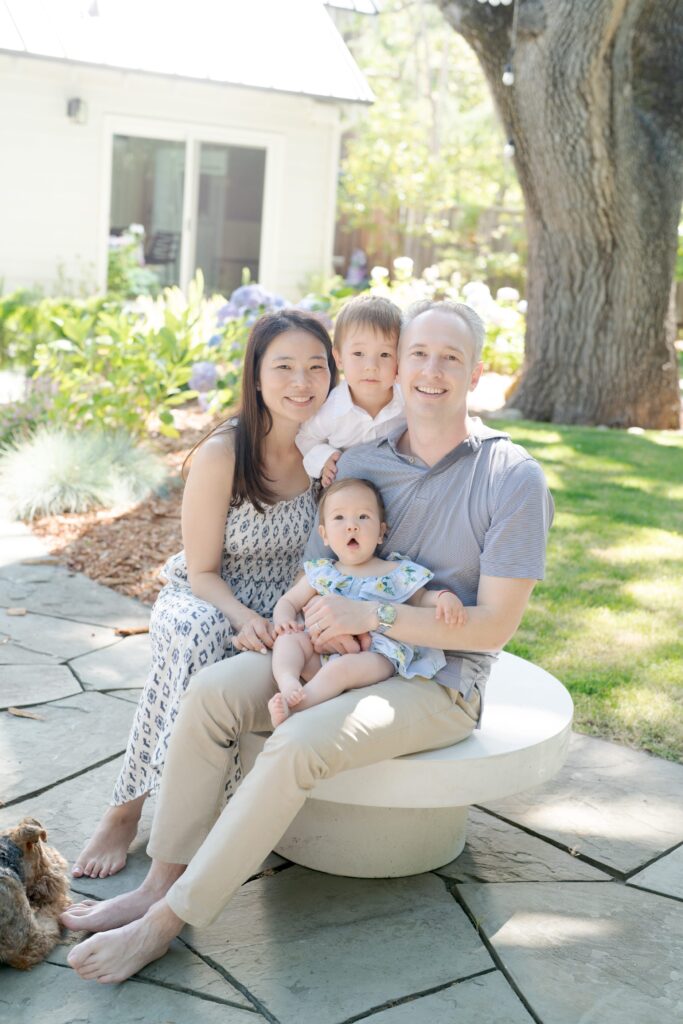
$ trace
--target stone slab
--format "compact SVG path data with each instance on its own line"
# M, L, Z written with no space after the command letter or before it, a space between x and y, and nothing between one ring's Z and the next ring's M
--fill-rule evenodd
M143 969L137 977L142 978L190 992L212 997L236 1006L252 1010L253 1006L241 992L224 979L220 973L206 964L178 938L164 957ZM85 933L73 933L65 932L65 942L54 949L46 958L47 962L70 969L66 961L72 947L87 937ZM72 897L75 903L79 898L78 893L72 892Z
M83 691L68 667L59 665L55 666L45 666L16 665L12 666L0 666L0 710L15 706L20 707L61 699Z
M0 569L0 604L4 604L13 594L22 593L22 603L30 611L113 628L128 628L148 625L150 607L99 584L80 573L76 573L59 564L52 566L34 566L22 564Z
M471 808L468 817L466 844L462 854L452 862L438 869L437 873L460 882L471 881L553 881L608 880L610 876L546 842L475 808Z
M117 689L110 694L113 698L123 700L137 705L143 688L124 689Z
M372 1015L368 1020L374 1024L474 1024L531 1024L532 1018L500 972L493 971L484 975L457 984L437 993L415 999Z
M62 664L63 659L55 656L30 650L18 644L11 642L8 637L0 637L0 665L8 665L55 666Z
M5 808L0 808L0 830L16 824L23 817L33 816L44 825L48 832L48 841L60 851L71 866L93 832L111 798L112 791L122 763L120 757L58 785L37 796ZM73 879L72 886L78 897L110 898L137 887L147 875L150 864L146 851L154 810L154 799L145 802L137 838L133 843L125 868L115 875L104 879L81 878ZM278 868L287 862L273 852L259 868L259 872Z
M123 638L111 646L85 655L72 660L71 664L85 690L129 689L134 686L143 684L149 672L151 660L151 649L149 635L145 634Z
M0 637L5 636L30 651L52 655L64 661L114 643L117 639L113 630L109 628L74 622L64 619L30 613L24 616L9 616L4 609L0 609Z
M683 846L670 853L630 878L628 884L674 897L683 901Z
M83 981L70 969L44 962L26 973L0 966L0 1015L5 1008L10 1009L6 1019L14 1024L96 1024L105 1021L109 1024L167 1024L193 1021L199 1024L252 1024L258 1019L254 1012L146 982L134 980L115 986Z
M680 903L612 882L466 884L458 888L462 898L495 949L503 965L540 1019L553 1024L622 1024L626 1020L646 1024L678 1021L683 1018L683 918Z
M319 874L297 866L272 876L243 885L214 924L203 929L187 929L186 938L192 948L218 962L283 1024L335 1024L378 1005L486 970L493 964L464 913L436 877L427 875L381 880L352 879Z
M25 524L15 521L10 521L4 517L5 509L0 502L0 566L11 565L24 559L46 557L48 553L45 543L32 533Z
M6 803L55 784L124 750L134 710L127 702L119 701L97 693L82 693L76 696L41 706L37 711L44 718L40 720L13 717L5 712L0 713L0 801Z
M683 767L613 743L581 735L573 735L567 763L554 780L537 789L485 805L513 822L521 824L542 836L548 836L602 864L624 872L633 871L659 853L665 852L683 841Z

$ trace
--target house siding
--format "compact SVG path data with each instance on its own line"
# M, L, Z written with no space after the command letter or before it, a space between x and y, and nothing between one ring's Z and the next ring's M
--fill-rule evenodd
M293 300L300 295L308 275L331 271L334 218L334 197L340 130L340 106L306 97L55 61L0 54L0 123L3 127L0 166L0 277L4 291L37 285L54 292L66 278L73 288L102 288L105 280L110 178L108 138L119 122L133 122L141 135L146 124L154 136L161 121L183 136L186 130L214 130L228 141L232 132L243 145L253 132L256 146L266 136L272 145L269 185L265 200L261 276L263 285ZM81 97L89 107L86 125L72 124L65 114L68 98Z

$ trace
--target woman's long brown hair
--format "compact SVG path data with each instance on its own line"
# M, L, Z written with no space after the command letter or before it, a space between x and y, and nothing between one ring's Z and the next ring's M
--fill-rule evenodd
M188 462L194 452L210 437L234 429L235 469L230 507L238 507L245 501L251 502L258 512L263 512L264 506L273 505L277 499L273 492L263 466L263 441L272 428L272 417L264 402L259 388L260 368L265 352L276 337L293 330L305 331L319 340L325 349L330 375L330 390L337 384L337 367L333 355L331 337L320 319L303 311L284 310L277 313L263 315L254 323L246 346L241 385L241 403L237 413L217 425L190 450L183 464L183 476Z

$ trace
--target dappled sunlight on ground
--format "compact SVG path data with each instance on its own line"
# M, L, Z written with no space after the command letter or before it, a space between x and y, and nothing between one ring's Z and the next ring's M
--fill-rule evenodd
M622 929L614 922L599 918L591 918L556 912L517 912L495 933L491 937L499 951L506 947L536 948L546 950L553 947L598 940L616 940Z

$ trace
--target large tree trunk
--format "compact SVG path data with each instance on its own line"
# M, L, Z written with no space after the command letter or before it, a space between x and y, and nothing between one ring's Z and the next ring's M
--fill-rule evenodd
M437 0L451 24L469 42L480 60L504 124L515 147L514 161L525 199L529 244L527 329L525 363L514 405L530 418L557 422L674 428L680 425L680 400L670 299L683 188L683 0L513 0L519 6L513 87L502 85L502 71L509 58L514 7L491 6L472 0Z

